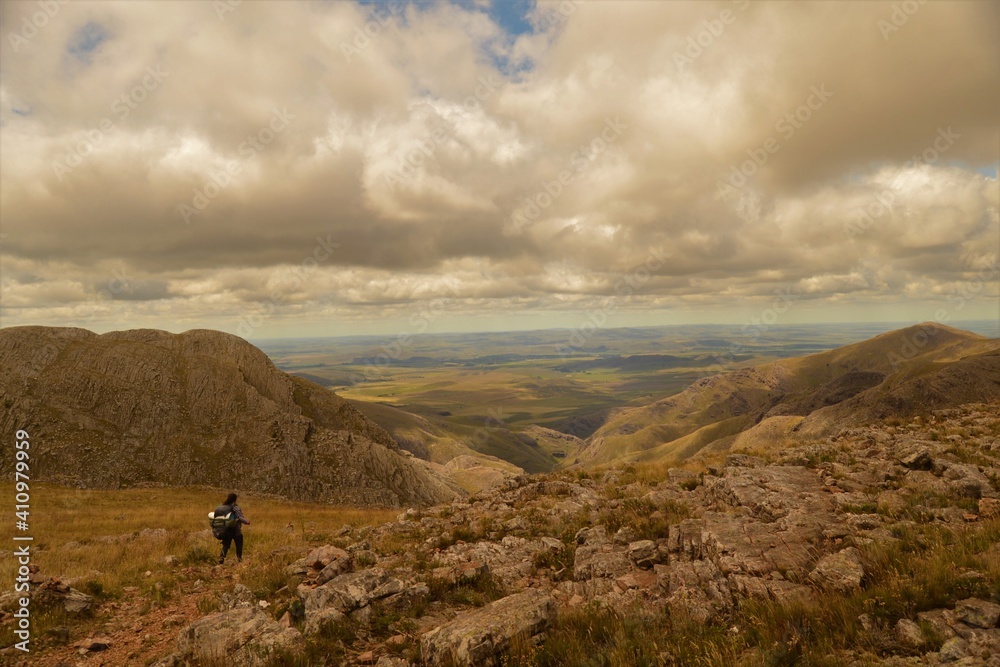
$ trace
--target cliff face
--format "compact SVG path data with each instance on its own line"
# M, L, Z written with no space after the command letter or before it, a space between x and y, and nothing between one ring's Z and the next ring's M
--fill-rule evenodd
M82 329L35 327L0 329L0 427L5 434L24 427L32 434L32 478L96 487L117 487L151 483L174 485L201 484L334 502L389 505L425 504L454 499L457 490L442 474L398 451L392 437L341 399L317 384L279 372L264 353L238 337L214 331L196 330L177 335L155 330L134 330L98 335ZM0 470L12 469L12 448L2 448Z

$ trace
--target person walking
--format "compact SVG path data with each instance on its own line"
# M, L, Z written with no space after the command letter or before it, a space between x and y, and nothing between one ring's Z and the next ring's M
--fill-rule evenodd
M242 524L250 525L250 521L244 516L240 507L236 504L237 498L237 494L231 492L227 497L223 505L229 507L238 520L233 526L227 528L222 538L222 549L218 564L223 564L230 547L232 543L235 543L237 561L242 562L243 541Z

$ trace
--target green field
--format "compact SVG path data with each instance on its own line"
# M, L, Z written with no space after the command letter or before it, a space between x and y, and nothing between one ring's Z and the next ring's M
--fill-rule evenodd
M621 406L639 406L678 393L698 378L778 359L805 355L860 341L901 326L897 323L803 325L754 329L739 326L699 325L592 330L584 337L559 329L537 331L263 340L254 342L283 370L317 381L358 405L376 421L395 434L394 423L402 419L386 411L364 410L364 404L384 404L426 419L435 434L452 438L479 452L496 456L533 472L551 470L570 459L555 458L544 446L520 434L527 426L539 425L586 439L603 423L609 411Z

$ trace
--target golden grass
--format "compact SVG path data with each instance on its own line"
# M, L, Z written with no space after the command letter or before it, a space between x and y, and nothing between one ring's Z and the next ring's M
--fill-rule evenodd
M97 582L107 595L117 596L122 587L149 583L148 570L156 576L169 576L162 563L166 555L178 556L182 564L196 564L218 556L220 543L210 535L196 535L208 529L207 513L224 500L227 491L198 487L109 490L79 490L51 484L32 484L30 530L26 534L34 536L32 562L39 566L43 575ZM346 525L358 526L390 521L399 510L366 509L326 506L247 494L240 496L239 503L252 525L244 527L245 543L244 558L253 561L284 547L292 551L329 541L331 533ZM18 565L12 558L0 559L0 581L12 581ZM13 517L0 531L0 540L12 545ZM14 489L12 483L1 483L0 494L14 504ZM167 534L142 536L144 529L164 529Z

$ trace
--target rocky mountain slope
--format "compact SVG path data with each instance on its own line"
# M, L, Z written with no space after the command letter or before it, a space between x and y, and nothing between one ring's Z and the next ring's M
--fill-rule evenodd
M273 585L257 593L238 582L249 570L169 562L180 589L178 604L194 605L189 596L205 596L206 580L227 582L187 625L169 630L177 636L166 655L145 653L129 606L81 641L58 643L38 657L39 665L54 666L83 654L112 665L124 659L165 667L221 661L234 666L322 665L546 667L560 665L843 665L847 667L1000 666L1000 402L942 410L895 425L873 424L750 454L730 454L698 471L674 468L612 468L597 476L582 472L517 477L463 501L407 512L385 525L339 529L328 543L294 553L282 549L253 561L252 568L282 568ZM86 596L38 574L34 593L75 609L87 602Z
M588 440L577 461L587 466L619 460L680 461L704 451L726 451L738 436L761 425L771 431L780 427L819 437L845 425L865 425L876 419L903 418L972 401L1000 399L1000 341L934 323L926 323L818 354L789 359L703 378L681 393L644 406L618 409Z
M239 338L216 331L196 330L177 335L155 330L136 330L98 334L74 328L18 327L0 330L0 429L9 434L21 428L30 431L34 448L32 478L84 486L113 488L143 484L182 485L198 484L276 494L291 498L364 505L420 505L450 500L461 492L440 469L401 452L388 434L333 393L309 381L280 372L261 351ZM12 471L13 449L0 449L0 474Z

